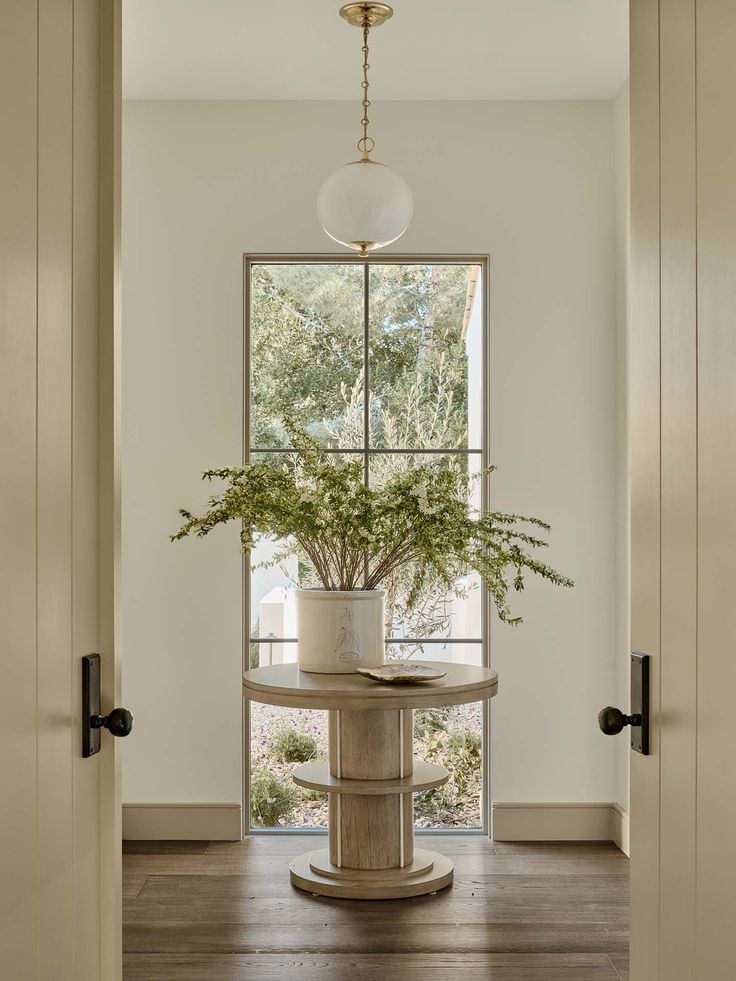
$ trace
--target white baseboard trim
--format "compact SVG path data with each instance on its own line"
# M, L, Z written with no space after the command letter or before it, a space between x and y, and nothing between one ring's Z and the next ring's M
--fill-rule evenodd
M613 841L628 857L629 853L629 816L627 811L616 803L538 803L494 802L493 807L493 838L499 841ZM180 803L132 802L122 805L123 840L240 840L242 832L240 803Z
M612 839L617 846L622 850L627 857L630 857L630 827L629 812L619 804L612 804Z
M242 837L241 803L180 803L132 802L122 804L122 836L124 840L238 840Z
M628 854L628 814L618 805L610 802L560 803L493 802L493 839L500 841L611 841Z

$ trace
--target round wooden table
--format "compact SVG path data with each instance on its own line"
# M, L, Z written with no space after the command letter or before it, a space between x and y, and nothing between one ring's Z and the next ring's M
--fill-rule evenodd
M293 778L298 785L329 794L329 847L300 855L290 866L291 883L313 894L356 899L393 899L431 893L452 884L454 864L441 854L414 846L413 793L444 785L450 775L444 766L413 759L413 709L461 704L490 698L497 693L498 675L490 669L462 664L431 662L447 673L443 679L411 685L382 685L356 674L321 674L300 672L294 663L252 669L243 675L243 692L247 699L280 706L327 710L329 723L329 761L304 763L294 769Z

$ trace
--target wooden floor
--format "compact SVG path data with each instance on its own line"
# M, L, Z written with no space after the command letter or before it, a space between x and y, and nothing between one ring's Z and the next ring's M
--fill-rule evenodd
M628 860L614 845L602 843L491 843L479 838L422 838L421 845L446 852L456 863L455 885L437 895L399 901L346 901L312 897L289 886L288 861L296 854L322 845L322 838L261 836L236 843L206 842L129 842L124 844L124 981L432 981L626 981L628 977Z

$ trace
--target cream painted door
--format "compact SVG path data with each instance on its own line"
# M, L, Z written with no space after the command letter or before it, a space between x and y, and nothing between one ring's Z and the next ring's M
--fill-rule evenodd
M0 976L9 981L113 981L120 976L120 831L115 740L104 732L102 754L81 759L81 656L99 650L102 659L103 709L114 707L119 693L115 638L115 572L117 513L115 430L116 240L118 223L119 11L113 0L0 0L0 639Z
M651 654L652 752L647 758L631 753L631 981L732 981L736 976L736 782L733 773L736 745L731 707L736 685L736 153L736 1L727 0L631 0L631 259L632 649Z

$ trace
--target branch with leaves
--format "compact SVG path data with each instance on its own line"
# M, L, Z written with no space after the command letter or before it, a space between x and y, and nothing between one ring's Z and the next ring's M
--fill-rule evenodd
M216 526L233 521L241 522L241 545L249 553L261 537L281 542L280 560L287 554L300 552L308 558L322 587L327 590L377 589L401 569L413 569L405 605L410 610L419 600L429 578L450 590L461 577L475 571L485 583L501 620L514 625L522 619L512 615L508 601L509 590L523 590L526 575L532 573L556 585L571 587L572 581L535 557L535 552L548 544L540 535L549 531L549 526L539 519L501 512L473 515L468 506L474 480L462 471L427 462L394 474L379 490L364 486L361 461L336 461L305 433L286 423L295 452L291 462L280 469L259 461L248 466L208 470L202 478L226 482L225 490L210 498L207 510L200 517L181 509L184 524L171 540L207 536Z

